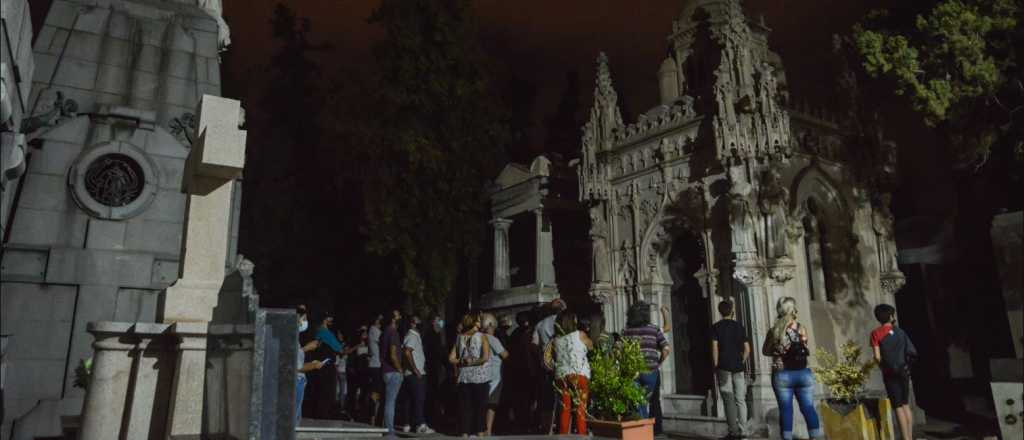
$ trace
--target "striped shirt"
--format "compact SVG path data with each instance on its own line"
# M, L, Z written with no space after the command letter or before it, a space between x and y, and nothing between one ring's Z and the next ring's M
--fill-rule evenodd
M624 330L623 337L632 339L638 342L647 364L647 368L651 371L657 370L661 359L661 353L664 348L669 347L669 343L661 329L653 325L647 325L640 327L628 328Z

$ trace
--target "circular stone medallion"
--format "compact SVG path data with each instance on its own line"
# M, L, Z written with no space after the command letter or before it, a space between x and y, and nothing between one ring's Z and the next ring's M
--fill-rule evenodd
M158 184L157 168L149 157L140 149L129 143L114 141L101 144L85 150L75 162L69 172L68 181L73 197L80 207L94 217L113 220L120 220L133 217L144 211L152 202L157 192Z

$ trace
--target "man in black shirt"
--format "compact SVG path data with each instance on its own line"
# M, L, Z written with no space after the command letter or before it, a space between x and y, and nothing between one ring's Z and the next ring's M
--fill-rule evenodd
M734 310L733 303L729 301L723 301L718 304L718 310L724 318L712 326L712 358L724 405L729 429L726 439L740 439L745 438L745 425L747 417L747 411L745 399L746 391L745 365L751 351L751 347L746 335L746 331L742 324L734 320Z

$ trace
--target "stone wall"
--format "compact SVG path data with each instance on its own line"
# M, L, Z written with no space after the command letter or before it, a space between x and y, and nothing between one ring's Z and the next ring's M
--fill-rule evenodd
M21 132L22 122L28 112L30 92L35 65L31 44L33 33L28 5L25 0L11 0L2 2L0 13L2 20L0 27L0 97L0 109L2 132L0 136L0 234L7 230L9 215L20 178L24 171L26 150L25 139Z
M20 419L15 437L59 433L59 416L80 414L83 391L72 386L77 362L92 355L91 338L85 331L88 321L154 322L156 316L158 293L178 278L186 198L181 189L183 169L194 137L196 105L203 94L220 95L219 49L223 41L219 19L200 7L207 2L91 1L54 0L35 41L31 93L26 90L27 140L33 145L20 197L10 213L10 234L4 245L2 280L2 333L12 333L3 432L5 440L13 421ZM226 267L234 267L242 180L236 180ZM10 3L4 1L5 27ZM99 182L122 182L113 186Z

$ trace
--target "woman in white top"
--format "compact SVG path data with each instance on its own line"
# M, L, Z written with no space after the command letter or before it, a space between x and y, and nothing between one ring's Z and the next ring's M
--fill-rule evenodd
M586 332L578 329L576 314L565 310L557 317L556 337L553 341L555 376L557 380L557 388L561 391L562 409L559 424L559 434L570 434L570 423L573 413L571 405L575 404L576 430L578 435L587 435L586 412L589 395L589 380L591 372L587 352L593 348L593 343Z
M480 332L481 318L479 313L469 313L462 320L462 330L459 335L449 354L449 362L458 369L457 380L457 393L461 408L461 428L463 436L474 435L483 435L485 431L485 413L488 397L491 372L486 366L491 356L490 344L484 334Z

